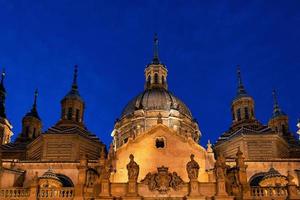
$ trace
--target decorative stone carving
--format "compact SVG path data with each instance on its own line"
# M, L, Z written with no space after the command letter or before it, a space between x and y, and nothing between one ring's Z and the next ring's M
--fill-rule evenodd
M183 180L178 176L176 172L170 173L168 172L168 168L163 166L158 168L157 169L158 172L153 174L152 173L148 173L144 179L141 182L147 185L148 185L149 190L152 191L156 190L160 192L161 193L165 193L170 190L170 188L174 189L175 190L179 190L182 184L183 184Z
M130 158L130 162L127 165L128 174L128 178L129 182L131 180L137 181L139 173L139 165L134 161L134 157L131 153L129 157Z
M191 157L191 161L188 162L186 166L186 171L187 169L188 176L190 180L197 179L198 177L200 167L198 163L194 160L194 154L191 154L190 159Z

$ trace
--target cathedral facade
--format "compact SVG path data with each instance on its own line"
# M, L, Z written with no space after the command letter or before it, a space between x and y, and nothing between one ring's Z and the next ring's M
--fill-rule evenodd
M240 70L238 70L238 83L237 94L231 105L232 123L227 131L221 134L215 144L208 143L205 148L199 144L202 134L197 123L187 105L169 90L167 79L168 73L167 67L160 61L158 53L158 38L154 37L154 55L152 61L146 67L144 73L145 79L144 90L129 101L116 121L113 129L111 146L106 147L97 136L88 130L84 122L85 103L80 95L77 82L78 70L76 65L71 89L61 100L61 115L57 123L43 132L37 106L37 90L35 93L32 107L22 120L22 130L15 141L11 141L12 126L6 116L5 107L6 91L4 85L4 72L0 84L0 199L23 200L52 199L56 200L63 199L70 200L97 199L164 200L168 199L181 200L185 199L210 200L249 200L254 199L269 200L300 199L300 144L289 128L288 116L280 108L275 90L273 94L274 98L273 112L267 125L262 124L255 116L254 99L247 93L243 84Z

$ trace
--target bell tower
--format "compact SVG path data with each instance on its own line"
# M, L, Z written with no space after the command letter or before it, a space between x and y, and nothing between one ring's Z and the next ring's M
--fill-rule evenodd
M154 53L153 58L151 63L147 65L147 66L145 69L145 89L160 88L168 89L167 80L167 73L168 71L165 65L160 62L158 52L158 38L156 33L154 36L154 42L153 49Z
M13 134L12 130L12 126L8 120L6 116L5 106L6 94L6 90L4 86L5 71L3 69L2 75L1 73L0 91L0 144L5 144L10 143L11 137Z
M79 93L77 82L78 72L78 66L76 65L75 64L74 69L73 81L71 89L67 94L61 101L61 121L67 121L78 124L79 125L83 125L83 120L85 104Z
M40 135L42 131L42 122L39 116L37 109L37 100L38 92L39 91L35 90L34 97L34 101L32 107L32 109L23 117L22 124L22 132L18 138L17 141L18 142L30 141L30 140L34 139Z
M252 97L248 95L242 81L241 73L239 65L237 71L238 86L237 90L237 94L235 98L232 102L231 111L232 111L233 125L239 124L241 122L246 122L248 121L255 120L254 109L254 101Z
M268 124L273 130L274 131L281 135L285 136L289 135L289 130L288 117L281 109L278 102L278 98L276 90L273 90L272 94L273 96L273 111L271 119L270 119Z

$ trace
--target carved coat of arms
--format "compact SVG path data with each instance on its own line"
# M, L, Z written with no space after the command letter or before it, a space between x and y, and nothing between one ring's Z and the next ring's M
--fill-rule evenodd
M178 176L176 172L170 173L168 172L168 168L163 166L158 168L156 173L148 173L144 179L141 182L147 185L148 185L149 190L152 191L156 190L160 192L161 193L165 193L172 188L175 190L178 190L183 183L183 180Z

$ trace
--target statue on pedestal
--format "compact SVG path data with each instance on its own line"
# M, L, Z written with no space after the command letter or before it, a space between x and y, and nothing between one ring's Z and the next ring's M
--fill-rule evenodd
M139 173L139 165L134 161L134 157L131 153L129 157L130 158L130 162L127 165L128 174L128 178L129 182L131 180L137 181Z
M187 169L188 176L190 180L194 180L198 178L199 171L200 167L198 163L194 160L194 154L191 154L190 159L191 157L191 161L188 162L186 166L186 171Z

